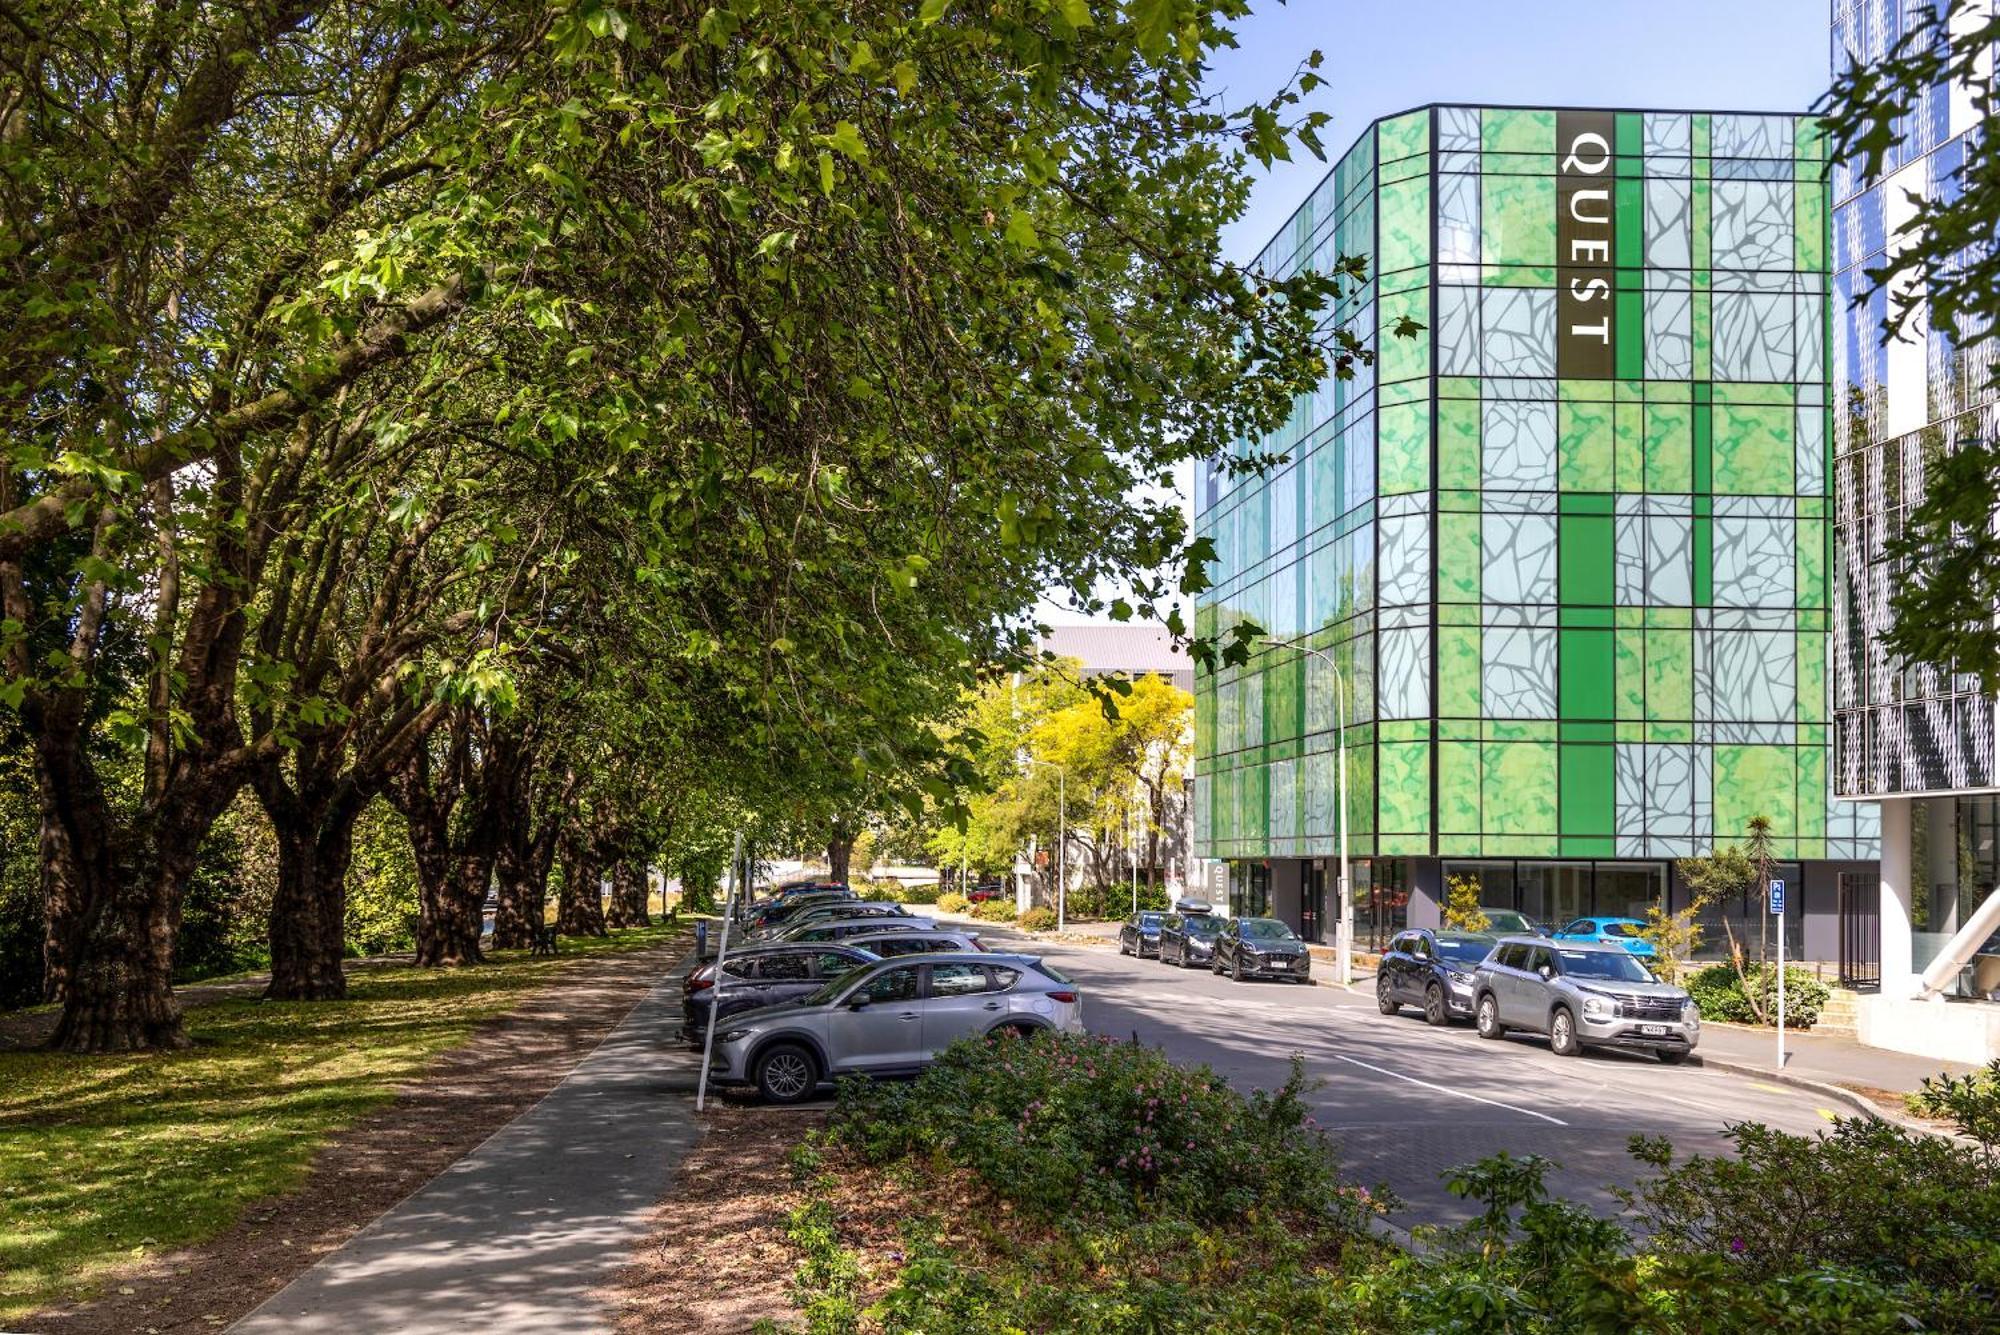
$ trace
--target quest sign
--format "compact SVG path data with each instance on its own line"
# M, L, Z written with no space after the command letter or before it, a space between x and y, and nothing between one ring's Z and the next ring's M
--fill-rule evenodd
M1611 379L1616 375L1615 268L1615 113L1587 111L1557 113L1558 182L1557 375L1564 378Z

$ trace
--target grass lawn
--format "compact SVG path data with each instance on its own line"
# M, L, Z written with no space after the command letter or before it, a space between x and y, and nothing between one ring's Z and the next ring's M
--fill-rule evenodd
M80 1058L33 1052L0 1052L0 1330L15 1316L87 1291L111 1268L162 1250L201 1241L228 1228L247 1205L297 1186L324 1140L390 1099L394 1088L437 1054L463 1042L479 1021L508 1010L578 955L643 948L670 938L674 930L658 926L596 939L565 938L563 957L535 959L522 952L494 952L488 964L450 972L395 966L351 974L346 1002L278 1004L235 998L191 1009L186 1017L193 1048L169 1054Z

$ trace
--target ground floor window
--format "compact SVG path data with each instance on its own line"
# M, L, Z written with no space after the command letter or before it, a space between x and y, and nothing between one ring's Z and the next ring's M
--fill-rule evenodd
M1352 864L1356 948L1376 953L1386 950L1389 939L1407 926L1410 883L1410 865L1407 859L1391 858L1358 861ZM1336 929L1329 927L1328 936Z
M1271 868L1265 860L1232 863L1229 885L1229 911L1233 917L1262 917L1270 915Z
M1663 902L1667 891L1668 867L1664 862L1454 860L1444 862L1445 894L1453 878L1468 878L1479 884L1482 907L1512 909L1556 930L1586 915L1644 918L1647 907Z

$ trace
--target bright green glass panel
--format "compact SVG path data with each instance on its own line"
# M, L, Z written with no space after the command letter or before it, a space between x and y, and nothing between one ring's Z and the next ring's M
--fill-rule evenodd
M1614 634L1611 630L1566 629L1559 632L1558 677L1559 714L1565 719L1610 719L1614 711Z
M1717 744L1713 752L1715 833L1718 845L1740 842L1752 818L1762 815L1771 821L1773 835L1785 839L1796 838L1796 799L1798 780L1795 748L1787 746Z
M1791 494L1794 488L1794 413L1791 409L1733 402L1715 404L1712 448L1712 488L1716 493L1745 495L1760 494Z
M1611 746L1603 745L1565 745L1560 748L1561 831L1566 835L1590 835L1609 836L1614 834L1615 754Z
M1377 747L1380 778L1378 801L1381 829L1386 832L1405 833L1428 832L1430 828L1430 744L1421 742L1385 742Z
M1430 257L1431 209L1429 176L1421 176L1384 186L1379 193L1381 234L1377 262L1381 273L1428 264Z
M1461 511L1446 511L1439 514L1438 595L1443 602L1477 603L1480 599L1481 543L1480 514Z
M1481 147L1487 153L1554 154L1556 147L1556 115L1553 111L1489 108L1481 111Z
M1646 490L1653 492L1683 492L1692 489L1692 408L1689 404L1648 402L1645 406L1645 470Z
M1557 833L1557 745L1551 742L1487 742L1482 744L1482 799L1486 832L1502 836L1551 835Z
M1379 452L1378 466L1380 491L1385 495L1428 490L1430 483L1430 405L1428 401L1384 406L1380 411Z
M1692 631L1649 629L1644 632L1645 681L1646 685L1645 718L1655 721L1679 722L1693 719Z
M1400 158L1429 151L1430 113L1425 109L1380 122L1378 129L1379 159L1384 163Z
M1552 223L1557 208L1554 177L1487 175L1482 177L1482 261L1488 265L1552 267L1555 263L1556 230Z
M1481 701L1481 630L1476 626L1439 626L1438 631L1439 713L1441 717L1475 719L1479 716Z
M1613 407L1607 402L1572 401L1566 398L1559 403L1559 484L1563 490L1609 492L1613 487L1614 466Z
M1613 600L1613 521L1609 515L1581 515L1565 514L1559 519L1558 566L1560 602L1573 605L1609 606Z
M1443 834L1477 833L1482 829L1480 804L1481 788L1481 744L1470 742L1441 742L1438 747L1439 780L1438 787L1439 827Z

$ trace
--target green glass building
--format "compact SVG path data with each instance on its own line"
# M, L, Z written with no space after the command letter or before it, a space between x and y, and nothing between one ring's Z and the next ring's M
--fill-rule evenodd
M1587 913L1631 915L1679 896L1672 861L1739 838L1754 816L1769 818L1794 891L1792 950L1801 958L1832 958L1840 876L1874 878L1875 836L1864 809L1829 802L1826 680L1829 564L1828 231L1823 142L1810 116L1433 106L1378 121L1364 133L1260 257L1275 272L1367 255L1370 275L1333 313L1375 350L1374 364L1299 401L1284 429L1239 451L1283 455L1285 464L1237 477L1219 461L1197 481L1197 526L1218 552L1196 622L1209 635L1251 620L1283 645L1197 679L1196 849L1236 910L1284 916L1311 938L1331 939L1338 828L1335 801L1343 703L1359 939L1435 921L1448 876L1476 876L1485 902L1558 924Z

